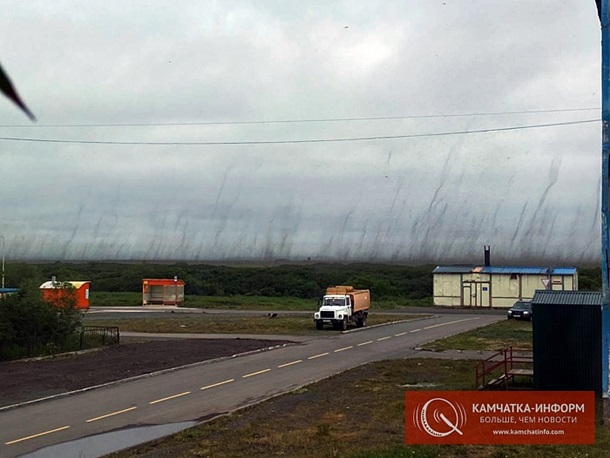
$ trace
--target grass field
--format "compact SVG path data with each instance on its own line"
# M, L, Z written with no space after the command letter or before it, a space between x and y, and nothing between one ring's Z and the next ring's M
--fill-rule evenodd
M118 326L121 331L160 333L217 333L240 334L280 334L303 335L326 333L338 333L330 326L326 326L321 332L316 330L312 315L280 315L276 318L271 319L265 314L258 316L237 316L212 314L194 315L176 315L172 317L100 319L93 315L85 315L84 325L107 326ZM396 321L422 318L428 316L421 314L379 315L371 314L367 322L368 326Z
M317 299L302 299L291 297L241 296L200 296L186 295L185 307L198 308L221 309L264 310L295 310L312 311L318 308ZM90 306L142 306L142 294L137 292L98 292L92 291L90 301ZM373 296L372 303L372 308L382 310L398 309L407 306L419 306L423 307L432 305L431 299L417 300L376 300Z

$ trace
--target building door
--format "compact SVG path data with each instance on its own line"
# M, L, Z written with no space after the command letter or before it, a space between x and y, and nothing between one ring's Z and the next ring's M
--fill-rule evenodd
M483 282L471 281L462 283L462 305L468 307L491 307L491 291L490 282Z
M476 286L477 298L476 305L482 307L491 307L491 290L489 282L477 282Z
M463 283L462 284L462 306L468 306L468 307L473 305L473 296L472 285L474 285L470 282L467 283L465 282Z

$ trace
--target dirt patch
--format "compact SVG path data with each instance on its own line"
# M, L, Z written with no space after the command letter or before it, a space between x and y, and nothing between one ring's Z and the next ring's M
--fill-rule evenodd
M198 339L158 340L134 343L127 343L94 351L46 359L8 362L0 363L0 407L106 383L171 368L284 344L289 341L241 339Z

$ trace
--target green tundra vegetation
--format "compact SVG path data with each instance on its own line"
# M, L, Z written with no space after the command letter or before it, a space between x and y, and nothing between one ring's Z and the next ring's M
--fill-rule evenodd
M358 263L352 264L293 264L270 266L231 266L206 264L133 262L129 263L94 262L71 263L61 262L44 263L7 263L5 285L18 288L25 282L33 279L42 283L54 276L59 280L87 280L92 282L92 292L141 292L142 278L172 278L176 276L185 281L185 294L192 296L224 297L233 296L288 297L311 299L321 297L327 286L344 284L369 289L375 300L396 300L423 301L421 305L431 305L433 265L414 266ZM600 267L579 267L579 290L601 290Z
M59 280L87 280L92 282L92 291L117 292L141 292L143 278L172 278L176 276L185 281L185 294L199 296L244 296L318 298L323 294L327 286L344 284L370 289L376 298L393 298L424 299L432 296L432 271L435 266L407 266L372 264L334 264L284 265L269 267L237 267L201 264L173 263L107 263L101 262L79 263L56 263L35 264L15 263L8 264L6 268L6 284L18 287L24 279L35 278L42 282L54 276Z

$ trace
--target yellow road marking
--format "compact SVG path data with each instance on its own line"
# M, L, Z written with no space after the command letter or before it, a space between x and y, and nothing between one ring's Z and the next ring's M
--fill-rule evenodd
M364 342L357 345L358 346L362 346L373 343L373 341L366 341L368 342Z
M296 360L294 361L280 365L276 366L279 368L281 368L289 366L300 363L304 360Z
M235 380L233 379L229 379L227 380L213 384L202 387L201 390L205 390L208 389L222 385L233 382Z
M354 346L346 346L348 347L344 347L339 349L334 350L334 352L339 352L344 351L350 349L354 348L352 347Z
M137 409L137 408L138 407L134 406L129 408L114 412L97 417L87 420L86 421L87 423L92 422L103 419L113 416L117 415Z
M391 336L385 336L387 337L378 338L377 341L381 341L386 340L391 338Z
M407 332L403 332L401 333L396 334L393 336L397 337L402 336L407 334Z
M191 393L190 391L186 391L186 392L181 393L167 397L159 399L152 401L149 402L150 405L162 402L173 399L187 395Z
M70 426L65 426L63 427L58 428L51 430L50 430L32 435L14 440L5 443L5 445L9 445L17 443L31 439L46 435L60 431L70 428Z
M308 360L315 359L320 357L325 356L329 354L330 353L327 352L320 354L309 357L308 356Z
M267 372L271 370L272 369L267 369L263 370L248 374L242 376L242 378L246 378L261 374Z
M450 322L433 325L424 328L425 330L430 329L438 327L444 326L461 322L475 320L480 319L477 317L475 318L470 318L452 321Z

